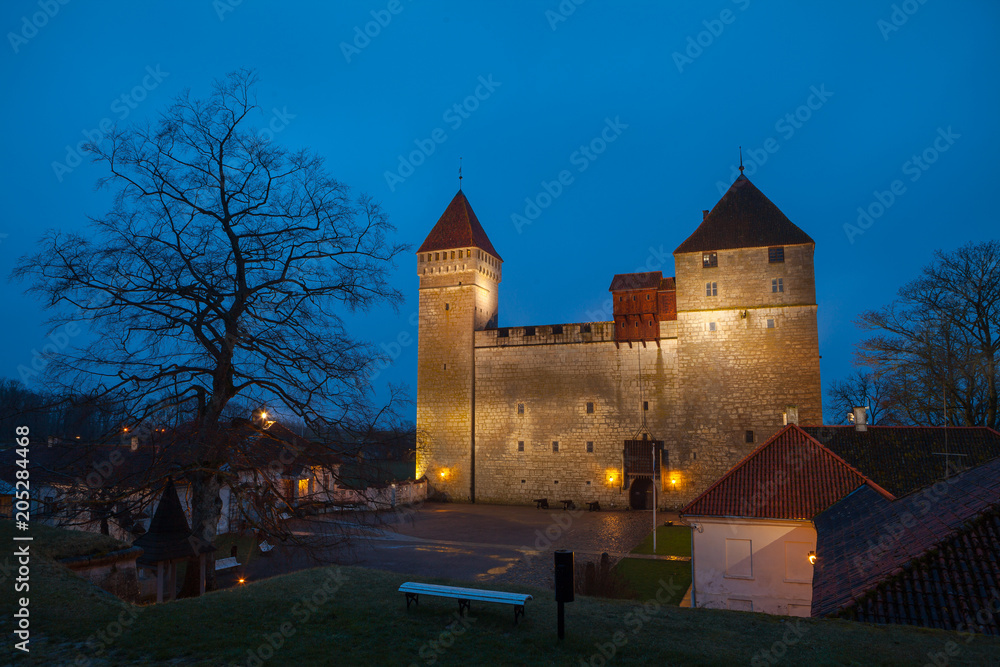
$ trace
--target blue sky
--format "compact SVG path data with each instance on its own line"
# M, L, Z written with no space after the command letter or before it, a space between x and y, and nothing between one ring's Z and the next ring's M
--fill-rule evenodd
M857 314L885 303L940 250L999 236L991 173L1000 159L999 107L1000 3L985 1L837 2L572 2L282 2L224 0L164 3L5 2L0 10L4 144L0 173L6 209L0 219L0 272L4 277L46 228L78 229L108 207L108 194L93 190L101 168L75 162L72 147L105 125L150 119L185 87L203 96L213 79L242 66L259 70L260 123L275 130L275 142L320 153L334 176L382 202L403 241L418 246L457 190L457 162L464 157L464 190L505 263L500 293L501 326L606 320L612 274L655 266L672 276L672 253L733 179L741 144L749 177L787 216L815 239L823 386L850 373ZM408 298L398 314L386 308L365 319L373 341L398 356L377 382L405 382L415 391L416 345L393 346L415 338L416 274L413 254L400 256L394 282ZM4 282L0 296L3 324L0 375L12 378L46 342L42 310L18 285ZM566 169L573 180L548 201L545 189ZM859 206L872 216L858 226Z

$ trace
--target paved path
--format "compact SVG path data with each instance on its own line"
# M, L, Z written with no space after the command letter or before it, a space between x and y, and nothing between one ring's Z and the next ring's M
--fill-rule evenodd
M651 512L644 511L537 510L533 508L476 504L426 503L417 510L404 510L381 517L385 523L375 528L342 516L327 518L325 529L333 527L350 532L354 537L350 547L333 550L328 554L338 562L411 574L417 577L442 577L480 583L515 583L547 588L551 587L552 553L557 549L574 550L578 560L596 560L606 551L615 561L625 556L679 561L676 557L634 555L629 553L652 529ZM247 565L248 575L254 578L310 566L303 558L275 549L280 553ZM297 535L307 535L321 528L308 522L296 522L295 527ZM659 523L678 517L664 511L656 516Z

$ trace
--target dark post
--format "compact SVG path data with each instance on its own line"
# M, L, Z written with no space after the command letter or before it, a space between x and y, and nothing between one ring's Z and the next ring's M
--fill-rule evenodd
M554 552L555 575L555 598L557 602L558 614L557 626L559 639L563 640L565 635L564 620L564 603L574 601L574 552L565 550L558 550Z

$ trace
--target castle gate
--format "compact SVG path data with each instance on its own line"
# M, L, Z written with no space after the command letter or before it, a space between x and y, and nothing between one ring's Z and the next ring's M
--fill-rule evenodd
M659 482L662 478L661 470L665 465L664 456L663 441L643 439L644 440L625 440L623 448L623 479L629 490L629 499L631 510L653 509L653 484ZM653 451L655 447L655 461Z

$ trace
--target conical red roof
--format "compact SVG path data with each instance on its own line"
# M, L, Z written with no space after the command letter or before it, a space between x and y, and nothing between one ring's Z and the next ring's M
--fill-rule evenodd
M494 248L461 189L454 197L417 252L422 252L471 247L477 247L502 260Z
M807 244L814 243L813 239L789 220L766 196L751 183L747 177L741 174L693 233L673 252L683 253L745 248Z

